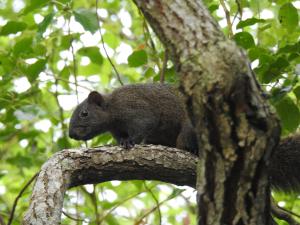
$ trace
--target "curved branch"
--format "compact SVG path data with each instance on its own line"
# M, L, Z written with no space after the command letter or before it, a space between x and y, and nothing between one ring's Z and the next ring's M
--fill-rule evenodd
M180 185L187 185L195 188L196 178L196 166L197 158L189 153L181 150L162 146L146 145L138 145L128 151L117 146L105 146L93 149L65 150L57 153L44 164L40 172L32 194L30 207L24 218L23 224L46 224L52 225L59 224L62 209L64 193L69 188L80 185L86 184L103 182L111 180L130 180L134 179L149 180L158 180ZM283 139L274 154L270 163L270 177L271 184L274 188L289 191L293 190L300 191L299 186L288 186L284 180L277 178L278 174L277 168L281 168L282 177L291 176L291 168L295 168L298 166L296 160L292 162L283 160L279 161L277 155L279 154L288 159L292 153L298 160L300 156L300 135L295 135ZM294 173L293 180L300 180L300 176ZM116 171L122 171L117 174Z
M157 180L172 183L178 185L188 185L194 188L196 181L196 164L197 158L193 155L187 152L180 150L163 146L145 145L137 145L135 148L128 150L123 149L117 146L105 146L93 149L71 149L58 152L43 165L33 190L30 206L24 217L23 224L26 225L32 224L55 225L60 223L64 196L65 191L72 187L85 184L97 183L114 180L131 180L135 179L146 180Z

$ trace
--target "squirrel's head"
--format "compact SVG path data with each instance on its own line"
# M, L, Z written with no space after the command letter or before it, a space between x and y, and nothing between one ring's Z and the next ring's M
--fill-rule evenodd
M88 140L92 138L97 135L107 131L109 122L109 114L106 110L106 106L104 97L100 93L93 91L89 94L88 98L84 100L81 104L79 104L73 113L70 121L69 130L69 137L78 140Z

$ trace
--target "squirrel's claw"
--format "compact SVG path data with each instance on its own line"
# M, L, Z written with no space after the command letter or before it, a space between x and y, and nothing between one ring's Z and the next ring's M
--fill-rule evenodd
M134 147L135 143L134 142L131 138L122 138L120 141L120 146L126 149L130 149Z

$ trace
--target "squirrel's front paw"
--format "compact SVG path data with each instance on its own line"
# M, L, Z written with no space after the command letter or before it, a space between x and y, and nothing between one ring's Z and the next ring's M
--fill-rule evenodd
M120 146L126 149L130 149L134 147L135 143L134 142L131 138L121 138L120 141Z

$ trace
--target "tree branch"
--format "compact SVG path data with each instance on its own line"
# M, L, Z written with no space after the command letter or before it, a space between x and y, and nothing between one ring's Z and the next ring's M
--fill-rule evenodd
M162 146L144 145L139 145L129 151L116 146L105 146L94 149L86 149L64 150L56 154L43 165L33 190L30 207L24 216L23 225L28 225L32 224L55 225L60 223L64 196L65 191L72 187L85 184L97 183L114 180L131 180L135 179L144 180L157 180L172 183L178 185L188 185L195 188L195 176L197 158L188 152L172 148Z

